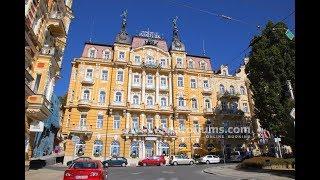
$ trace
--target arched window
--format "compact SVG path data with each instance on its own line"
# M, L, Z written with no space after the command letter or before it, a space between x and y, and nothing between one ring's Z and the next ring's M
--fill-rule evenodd
M185 106L183 97L179 97L178 104L178 106L183 107Z
M161 107L166 107L167 105L167 101L165 97L162 97L161 100Z
M139 99L138 95L134 95L133 98L133 103L134 105L138 105L139 103Z
M93 155L96 157L100 157L102 155L103 143L101 140L96 140L94 141L93 150Z
M99 103L105 103L105 99L106 95L105 91L100 91L99 98Z
M192 101L192 107L193 109L197 109L197 100L193 98Z
M234 86L231 85L229 90L230 92L230 94L235 94L235 91Z
M110 150L110 155L113 156L119 156L120 154L120 145L118 141L114 141L111 143Z
M83 156L85 151L85 141L84 140L80 140L75 146L75 155L78 156Z
M211 104L209 99L206 99L205 102L205 106L207 109L211 108Z
M220 92L222 95L225 91L225 89L223 85L221 84L220 83L220 87L219 90L220 88Z
M165 142L161 142L160 140L159 147L158 146L160 154L165 156L169 155L169 144Z
M240 88L240 91L241 95L245 95L245 89L242 85Z
M139 117L137 115L133 115L132 120L132 128L135 132L136 131L139 129Z
M179 148L186 148L188 146L184 143L180 143L179 146Z
M90 91L88 90L84 90L83 97L84 100L89 100L90 98Z
M116 92L115 102L116 101L117 102L121 102L122 100L122 93L120 92Z
M189 60L189 68L193 69L194 68L194 64L193 60Z
M139 145L138 141L132 141L131 144L131 150L130 157L135 158L139 157Z
M147 104L148 106L152 106L153 104L153 100L151 96L148 96L147 99Z

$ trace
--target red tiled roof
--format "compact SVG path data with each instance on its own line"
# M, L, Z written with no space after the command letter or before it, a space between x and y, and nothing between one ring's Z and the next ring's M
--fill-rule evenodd
M138 36L134 36L132 42L132 47L133 49L145 45L145 41L147 41L147 38ZM165 51L168 51L168 49L166 41L162 39L153 39L156 43L157 41L157 47Z

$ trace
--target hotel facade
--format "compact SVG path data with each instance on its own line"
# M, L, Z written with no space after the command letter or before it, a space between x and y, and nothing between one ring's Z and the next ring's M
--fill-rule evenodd
M114 44L101 44L89 42L85 43L81 57L72 60L72 66L66 106L62 127L62 134L67 136L64 163L79 156L87 156L97 159L103 160L113 156L123 156L129 159L141 159L145 157L164 154L169 155L183 153L193 156L202 152L207 153L221 150L221 139L207 137L203 130L209 126L220 126L235 122L237 126L243 124L251 125L251 114L249 97L248 80L244 71L247 58L235 75L229 75L227 66L222 65L218 71L212 70L211 59L205 56L193 55L187 53L179 35L175 18L173 22L173 38L169 45L166 41L155 33L149 32L143 32L132 37L126 32L127 22L126 12L122 20L121 30L117 35ZM229 151L245 146L249 139L225 139L224 143Z
M54 90L55 83L59 78L63 54L66 44L69 27L71 21L74 17L71 8L72 4L72 0L25 0L25 159L28 160L35 155L38 157L44 155L41 153L37 153L33 150L37 147L36 142L40 142L39 138L36 139L35 135L50 129L50 132L57 132L55 127L59 127L60 119L57 119L56 126L51 128L47 127L49 120L54 115L54 108L52 97ZM50 154L50 151L45 154Z

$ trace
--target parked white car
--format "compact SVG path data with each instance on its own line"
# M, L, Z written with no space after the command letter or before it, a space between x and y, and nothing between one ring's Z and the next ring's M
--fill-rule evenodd
M192 165L195 164L195 160L188 157L179 155L174 155L176 156L171 156L169 162L170 165L175 165L188 164Z
M220 157L213 155L207 155L205 156L200 158L199 162L202 163L210 164L211 163L219 163L220 161Z

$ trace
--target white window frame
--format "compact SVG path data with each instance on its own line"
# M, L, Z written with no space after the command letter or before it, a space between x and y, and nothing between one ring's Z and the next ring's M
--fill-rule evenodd
M167 87L167 78L165 77L160 77L160 86L163 87ZM165 82L164 84L162 83ZM163 82L163 80L164 80L164 81Z
M192 78L191 77L190 83L190 87L193 88L197 88L197 86L196 79ZM194 82L191 81L194 80ZM194 83L194 87L193 85Z
M222 84L220 84L219 87L219 93L221 93L221 94L225 93L225 86ZM223 92L222 90L223 87Z
M153 86L153 76L150 74L148 74L146 78L147 82L148 87L149 86ZM149 78L151 77L151 79L150 79ZM150 80L151 80L151 84L150 81Z
M163 67L167 67L167 60L163 58L161 59L160 60L160 65L163 69Z
M197 99L193 98L192 99L191 101L192 105L193 110L194 109L198 109L198 103ZM195 108L194 106L194 101L196 106Z
M116 78L117 82L123 82L124 80L124 71L121 69L122 70L118 70L117 73L117 80ZM119 76L121 74L118 73L122 73L122 76ZM120 77L122 78L120 79L119 77Z
M89 89L85 89L83 90L82 99L85 100L90 100L91 93ZM84 92L87 91L89 92L88 95L85 96L85 94L88 94Z
M94 72L93 68L87 68L86 70L85 79L92 80L93 78ZM90 75L90 73L87 72L90 70L92 71L91 74L91 76L88 76L89 73Z
M243 112L248 113L249 111L248 107L248 103L244 103L242 104L243 106Z
M152 96L148 96L146 99L146 102L147 106L153 106L154 105L153 98ZM150 100L151 97L151 101ZM151 104L149 103L151 102Z
M230 85L229 90L230 95L231 94L235 94L235 89L233 85Z
M137 130L139 129L139 116L135 115L133 115L132 118L132 129Z
M134 58L134 63L136 64L140 64L141 62L141 56L135 55ZM138 58L139 61L137 61Z
M110 156L114 156L112 155L119 156L120 154L120 142L118 141L112 141L110 145ZM113 153L113 149L116 149L117 150L117 154L111 154Z
M203 61L201 61L199 66L201 70L205 70L207 65L207 63Z
M178 87L184 87L184 80L183 76L178 76L177 80L178 82L177 81ZM183 79L180 81L180 84L179 82L179 78Z
M150 116L148 116L146 120L146 125L148 130L153 130L153 128L154 118Z
M111 59L110 56L111 58L111 53L109 49L107 49L103 51L103 59L107 60Z
M188 66L190 69L194 69L194 61L190 59L188 62ZM191 66L189 65L192 64Z
M115 102L120 103L121 103L123 98L122 97L122 92L118 91L115 93ZM118 99L119 95L116 94L119 93L120 93L120 101L118 101L119 97Z
M101 157L102 156L103 148L103 142L101 140L97 140L101 142L101 144L95 144L96 141L94 141L92 152L92 154L93 156L97 147L100 148L101 148L100 156L97 157Z
M163 129L167 129L168 127L168 122L166 121L168 121L166 116L161 116L160 121L160 127Z
M135 105L139 105L140 104L139 95L135 94L132 96L132 104ZM137 96L137 100L136 98L137 103L135 103L135 98L133 97Z
M185 101L183 97L179 97L178 100L178 105L179 107L185 107ZM181 102L182 102L182 106L181 106ZM181 100L182 98L182 101Z
M121 116L117 114L115 114L113 118L113 129L115 130L120 129L121 123Z
M133 74L133 84L140 84L140 75L138 74ZM136 78L137 75L138 78ZM139 81L136 81L137 80Z
M98 114L97 119L97 126L95 126L99 129L103 128L103 121L104 117L103 114ZM102 115L102 119L101 117Z
M108 70L101 70L101 80L103 81L107 81L108 79Z
M167 98L165 97L161 97L160 102L161 107L167 107ZM163 106L163 101L165 104ZM163 100L164 98L164 101Z
M89 50L88 50L88 56L89 58L96 58L96 55L97 55L97 50L94 47L89 48ZM92 52L93 52L93 57L92 57ZM94 52L93 51L94 51Z
M209 84L209 80L205 79L204 81L203 79L203 88L209 88L210 87ZM204 85L206 84L207 86ZM205 83L206 81L207 83Z
M179 119L179 130L181 131L185 131L186 129L186 120L184 119Z
M105 103L106 101L106 92L104 90L100 90L102 91L99 91L99 97L98 102L101 103ZM102 102L101 100L101 93L104 92L104 98Z
M178 68L179 67L183 67L183 59L181 57L177 57L176 60Z
M244 86L242 86L241 85L240 90L241 95L245 95L246 94Z
M120 60L124 60L125 58L125 52L123 51L119 51L118 58ZM122 57L122 55L123 55L123 56Z
M194 120L193 122L193 126L194 132L199 133L200 132L200 128L199 121L198 120ZM195 124L195 122L196 122L196 123Z
M206 109L210 109L212 106L211 107L211 103L210 99L205 99L204 102L204 106ZM209 105L209 106L208 107L208 105Z
M87 114L86 113L82 113L80 114L79 127L86 127L87 125ZM86 117L83 117L84 116Z

